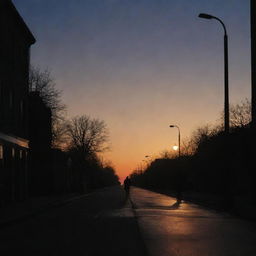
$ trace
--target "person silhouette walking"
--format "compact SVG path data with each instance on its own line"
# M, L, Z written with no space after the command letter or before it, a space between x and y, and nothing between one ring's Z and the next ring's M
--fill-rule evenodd
M128 196L130 191L131 181L129 177L127 176L125 180L124 181L124 188L126 192L127 197Z

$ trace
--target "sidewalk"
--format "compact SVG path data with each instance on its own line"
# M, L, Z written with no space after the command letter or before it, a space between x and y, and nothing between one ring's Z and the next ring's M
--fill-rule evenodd
M22 202L18 202L8 205L4 207L0 208L0 228L11 225L30 218L46 211L50 209L64 205L69 203L74 200L79 199L88 195L88 194L81 195L76 193L65 195L55 195L46 197L36 197L30 198Z
M204 206L205 207L213 209L219 211L229 212L229 213L244 219L253 220L251 221L256 221L256 205L245 197L236 197L232 198L232 206L230 206L226 205L227 202L224 197L219 196L212 194L203 193L199 193L192 191L188 191L182 193L183 200L187 201ZM174 197L176 197L175 193L172 191L164 189L150 189L153 191L164 194Z

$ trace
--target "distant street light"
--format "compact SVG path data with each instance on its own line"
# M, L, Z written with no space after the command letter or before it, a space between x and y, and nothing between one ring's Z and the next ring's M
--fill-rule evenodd
M181 154L180 141L181 134L180 136L180 128L176 125L171 125L168 127L172 128L176 127L178 130L178 142L179 156L180 158ZM175 147L174 149L175 145L173 148L175 151ZM176 149L177 151L177 148Z
M227 31L225 25L222 20L216 17L209 14L201 13L197 16L200 18L209 19L214 19L220 22L223 27L224 31L224 128L226 133L229 133L229 84L228 65L228 40Z

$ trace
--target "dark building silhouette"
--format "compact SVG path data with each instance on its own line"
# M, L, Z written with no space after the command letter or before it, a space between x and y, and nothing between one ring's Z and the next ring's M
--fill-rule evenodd
M29 162L29 174L30 194L36 195L47 194L51 193L53 188L52 160L51 148L52 136L52 122L51 124L52 116L51 109L48 107L46 105L38 92L30 92L29 97L29 145L30 149Z
M5 201L20 200L26 198L28 185L27 176L27 159L29 142L28 141L28 84L29 72L30 46L35 43L35 39L23 20L10 0L1 0L0 3L0 67L0 192L1 202Z
M75 182L77 177L77 173L72 170L72 162L71 158L67 152L64 152L59 149L52 149L52 159L53 157L52 165L53 171L54 193L58 194L62 194L76 191Z

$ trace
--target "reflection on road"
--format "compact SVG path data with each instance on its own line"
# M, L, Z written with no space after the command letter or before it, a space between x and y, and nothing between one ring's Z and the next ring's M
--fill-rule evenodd
M133 187L131 193L131 198L138 220L139 225L148 250L148 254L152 256L229 256L256 256L256 224L248 221L240 220L228 215L215 212L187 202L177 203L176 199L168 196Z

